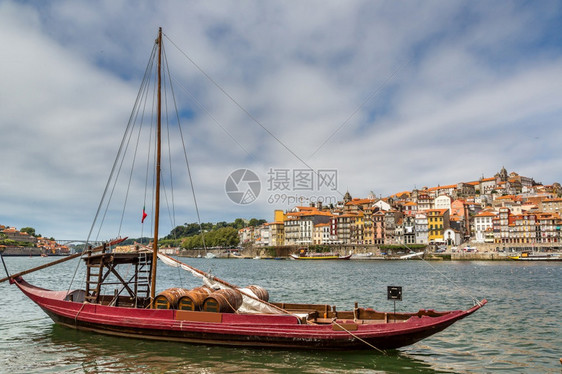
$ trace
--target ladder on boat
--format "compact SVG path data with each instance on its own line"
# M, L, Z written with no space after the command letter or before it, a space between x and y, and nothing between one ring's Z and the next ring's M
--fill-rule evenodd
M134 307L144 306L144 302L139 306L139 300L148 300L150 296L151 277L152 257L152 253L146 252L139 252L138 256L138 260L135 266L134 289L135 298L134 303Z
M86 286L85 301L90 303L112 305L125 305L131 307L145 307L150 299L151 287L151 278L152 256L151 252L136 250L132 252L107 252L105 246L101 253L92 254L90 250L85 258L86 264ZM113 294L101 295L111 287L115 287ZM132 268L134 274L130 274Z
M91 249L88 253L86 264L87 271L86 278L86 284L85 301L92 303L99 303L100 294L103 277L104 259L104 255L106 251L106 247L105 244L102 250L101 255L92 256Z

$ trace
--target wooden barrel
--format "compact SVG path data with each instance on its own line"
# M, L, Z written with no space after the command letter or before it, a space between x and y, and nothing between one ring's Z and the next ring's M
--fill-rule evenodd
M248 289L254 293L260 300L267 302L269 301L269 295L268 291L264 288L260 286L255 285L251 285L246 287Z
M177 309L178 300L189 291L182 288L170 288L161 292L155 297L154 304L156 309Z
M222 289L212 293L207 297L205 299L203 303L203 311L213 312L230 313L234 312L241 306L243 302L242 295L237 291L230 289Z
M210 295L213 291L212 289L206 286L202 286L190 290L184 295L179 298L178 303L178 310L186 310L197 311L201 310L201 308L206 297Z

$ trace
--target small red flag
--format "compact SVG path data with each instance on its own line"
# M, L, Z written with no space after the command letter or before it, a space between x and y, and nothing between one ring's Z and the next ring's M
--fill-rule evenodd
M145 211L145 207L143 206L142 218L141 223L144 223L145 218L147 217L147 213Z

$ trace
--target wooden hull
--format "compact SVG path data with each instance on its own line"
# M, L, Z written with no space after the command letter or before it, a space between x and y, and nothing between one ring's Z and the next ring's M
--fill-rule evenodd
M381 323L359 324L351 320L338 319L336 323L308 324L293 315L217 313L177 310L148 309L117 307L69 301L64 300L67 291L49 291L28 284L21 277L13 281L21 291L44 310L56 323L75 329L96 332L115 336L192 343L232 346L313 349L370 349L368 343L380 349L394 349L415 343L444 329L459 320L471 314L485 304L485 300L468 310L444 312L422 311L406 316L406 320L395 323Z

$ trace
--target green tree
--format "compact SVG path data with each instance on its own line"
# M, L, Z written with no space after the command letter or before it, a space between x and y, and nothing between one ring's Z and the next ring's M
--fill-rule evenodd
M30 227L25 227L21 229L18 231L26 233L32 236L36 236L36 232L34 228Z
M251 226L255 227L267 222L266 220L262 219L251 218L248 225Z

